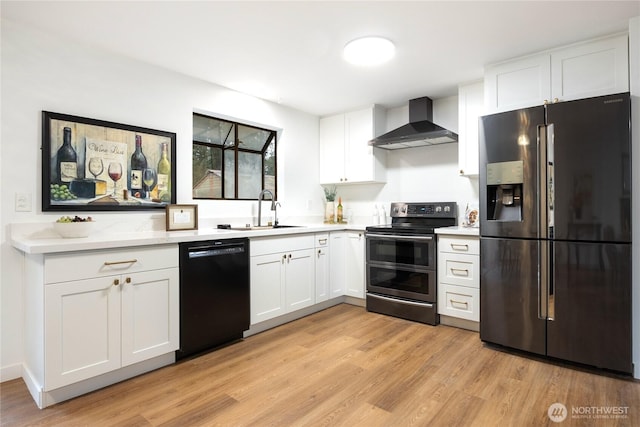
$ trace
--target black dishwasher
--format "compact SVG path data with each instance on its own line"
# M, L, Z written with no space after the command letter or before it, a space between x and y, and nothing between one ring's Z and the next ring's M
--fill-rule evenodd
M250 318L250 285L249 238L238 238L184 243L180 243L180 349L175 353L178 360L241 339L244 331L249 328Z

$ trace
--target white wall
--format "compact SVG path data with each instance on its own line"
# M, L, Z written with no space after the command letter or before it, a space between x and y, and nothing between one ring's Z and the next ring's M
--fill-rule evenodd
M53 222L60 213L41 213L41 111L45 110L175 132L177 136L177 155L174 167L177 172L177 203L192 203L191 184L192 111L199 109L283 129L278 145L279 179L279 198L286 213L293 215L315 215L322 218L323 192L317 181L318 161L307 153L317 153L318 133L318 118L314 116L251 97L214 85L106 52L89 49L78 41L65 40L11 23L3 19L1 30L1 124L0 179L2 186L0 198L1 243L0 252L0 380L18 377L21 373L22 349L22 254L7 243L8 224L22 222ZM256 203L247 201L198 201L200 217L248 217L254 215ZM126 221L128 227L146 228L164 213L152 212L92 213L99 221ZM32 195L33 210L29 212L14 212L14 199L16 192Z

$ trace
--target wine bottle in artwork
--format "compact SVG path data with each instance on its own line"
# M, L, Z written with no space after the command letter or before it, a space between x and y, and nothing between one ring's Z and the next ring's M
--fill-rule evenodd
M142 150L142 140L140 135L136 135L135 140L135 152L131 155L130 168L130 189L133 196L140 198L144 197L143 186L143 179L142 177L143 171L147 166L147 160Z
M57 182L60 184L69 184L73 179L77 178L77 154L71 143L71 128L67 127L64 127L63 132L63 145L58 149L56 157L56 166Z
M166 202L170 202L171 188L171 166L170 162L168 158L168 147L166 143L162 143L162 148L161 157L157 166L157 188L158 196L161 200Z

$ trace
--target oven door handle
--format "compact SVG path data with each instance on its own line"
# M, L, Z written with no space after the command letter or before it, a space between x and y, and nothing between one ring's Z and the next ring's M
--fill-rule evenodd
M388 297L376 294L371 293L367 293L368 296L371 297L379 299L398 303L422 307L433 307L433 303L424 303L412 301L401 299Z
M412 236L396 235L380 234L372 233L368 233L364 236L369 237L380 238L384 239L393 240L420 241L428 241L433 240L433 236Z

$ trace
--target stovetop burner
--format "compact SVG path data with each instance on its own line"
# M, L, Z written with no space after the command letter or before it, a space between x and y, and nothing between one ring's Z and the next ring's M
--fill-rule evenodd
M413 235L428 234L434 234L434 228L452 226L457 225L457 206L456 202L424 203L415 203L393 202L390 210L392 221L391 225L371 226L366 227L366 231L391 234Z

